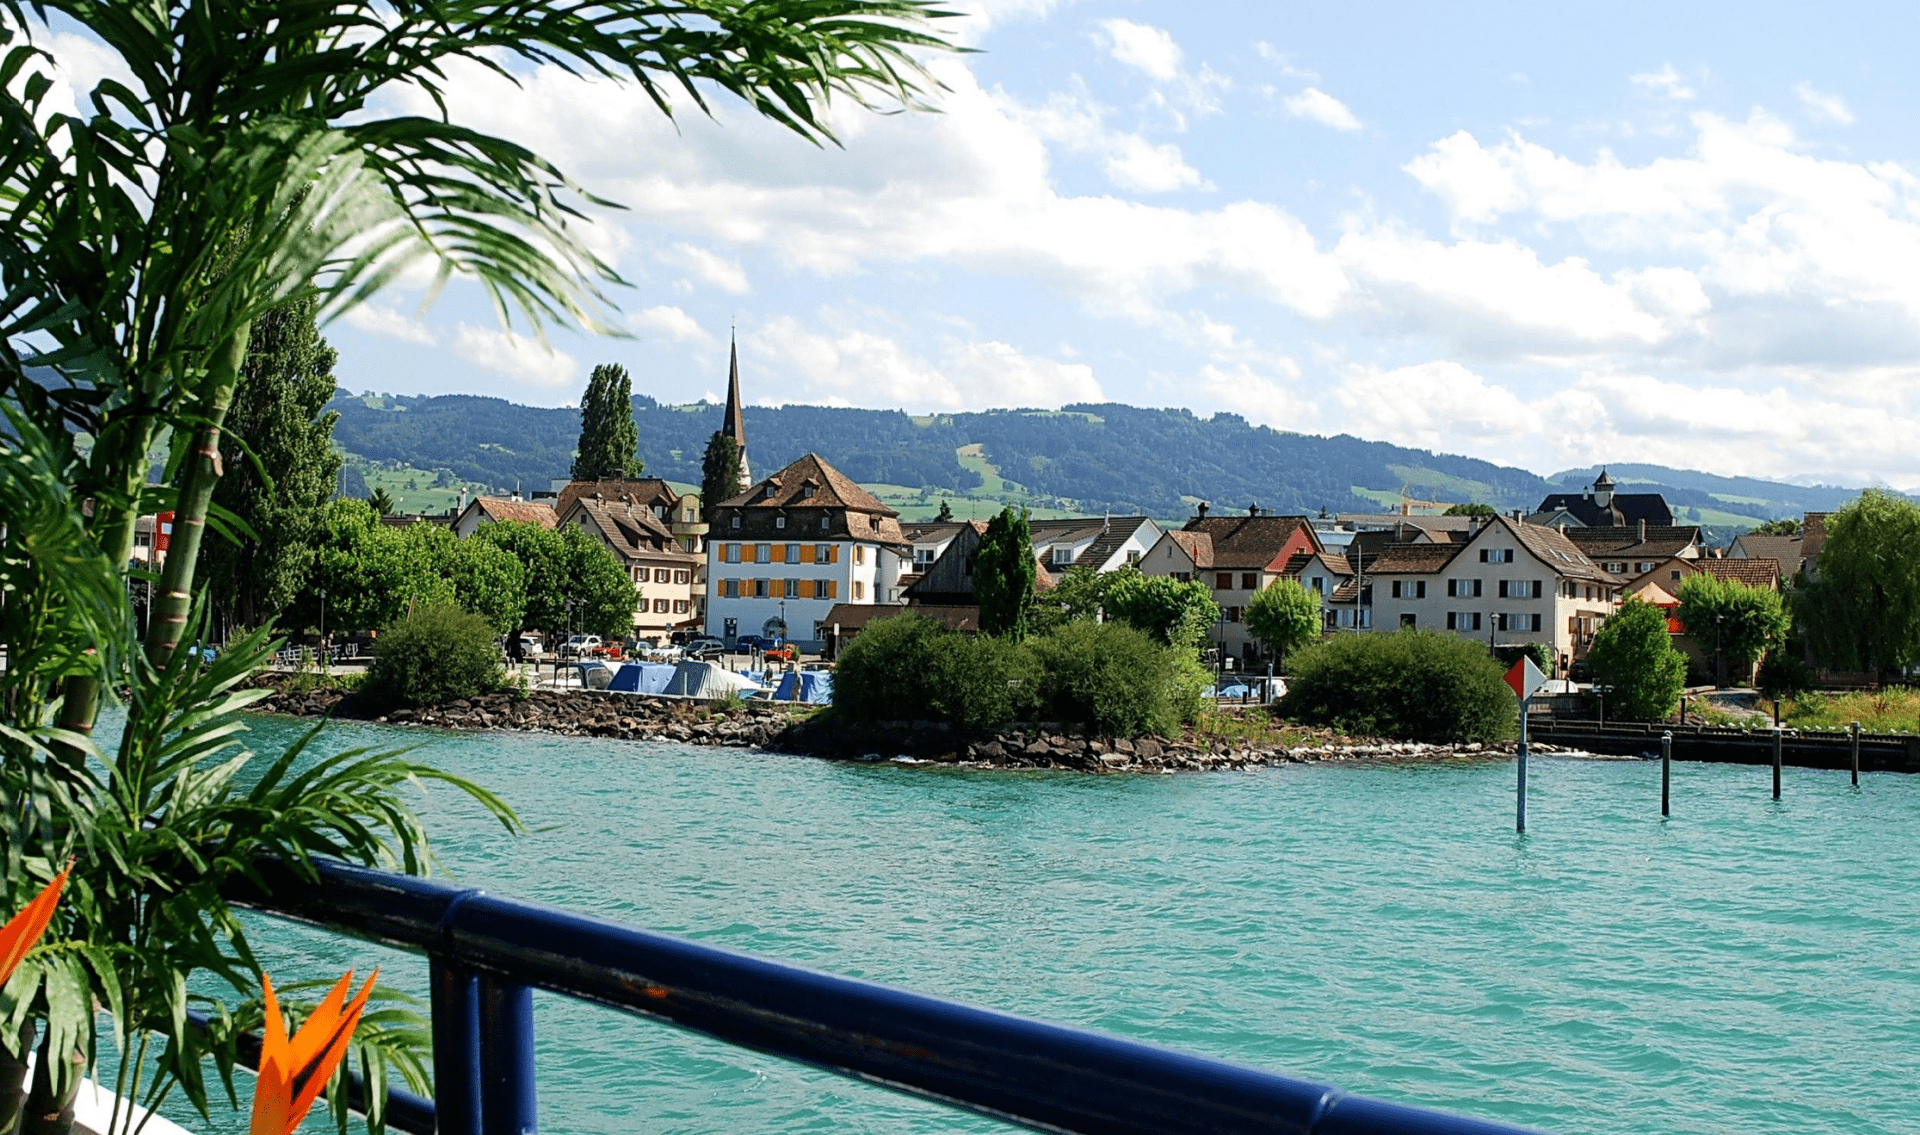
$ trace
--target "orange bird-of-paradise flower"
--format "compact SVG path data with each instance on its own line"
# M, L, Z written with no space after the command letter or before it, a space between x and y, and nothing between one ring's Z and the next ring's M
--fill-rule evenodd
M265 1022L249 1135L292 1135L344 1056L352 1034L377 978L376 969L349 1006L345 1002L354 973L345 974L289 1041L271 981L263 975Z
M6 983L28 951L37 943L49 924L70 870L70 865L48 883L31 902L0 929L0 986Z

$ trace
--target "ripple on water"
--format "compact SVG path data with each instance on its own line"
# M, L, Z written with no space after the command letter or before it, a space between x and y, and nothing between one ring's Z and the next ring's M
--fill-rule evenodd
M738 752L515 735L409 734L430 761L488 783L519 809L535 834L511 841L443 788L426 789L441 856L464 881L763 954L1343 1084L1355 1090L1568 1132L1920 1132L1920 968L1910 964L1920 893L1910 882L1920 843L1920 778L1873 776L1855 792L1843 775L1790 770L1785 803L1772 803L1768 769L1677 764L1672 820L1659 818L1657 764L1537 760L1527 836L1512 833L1512 764L1294 766L1253 776L1091 777L1040 772L1008 776L921 766L842 765ZM537 998L543 1128L569 1132L986 1132L1001 1126L554 997ZM276 972L365 964L380 951L279 924L263 924ZM343 748L385 733L372 726L336 725L325 743ZM401 958L388 973L420 989L425 967ZM286 722L256 721L263 744L293 736Z

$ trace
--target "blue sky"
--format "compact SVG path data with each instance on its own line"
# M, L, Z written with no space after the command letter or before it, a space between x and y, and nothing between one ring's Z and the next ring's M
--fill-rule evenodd
M455 117L523 140L629 211L595 218L592 240L636 286L617 295L633 339L554 334L551 348L503 333L474 289L457 283L422 317L419 290L398 289L332 327L345 387L399 393L473 392L550 406L576 401L595 362L624 362L640 391L674 402L720 394L729 322L737 320L748 399L947 411L1105 400L1236 413L1279 428L1380 438L1549 471L1599 461L1649 461L1737 474L1920 485L1920 153L1920 91L1909 56L1920 14L1913 6L1417 3L1375 5L977 0L951 30L980 53L935 59L941 113L877 116L847 105L834 111L845 148L818 150L724 102L712 121L686 110L675 131L634 91L533 73L518 90L476 71L452 76Z

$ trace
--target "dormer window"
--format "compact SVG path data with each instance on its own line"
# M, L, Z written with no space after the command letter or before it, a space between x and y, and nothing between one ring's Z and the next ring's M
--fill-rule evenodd
M822 516L820 519L820 529L823 531L827 531L830 526L830 519L826 516Z
M784 515L776 516L776 521L775 525L776 529L784 529L786 526L786 518Z
M803 498L813 498L815 490L813 485L807 485L803 487L801 494Z
M735 515L731 520L731 527L735 529L741 528L741 516Z

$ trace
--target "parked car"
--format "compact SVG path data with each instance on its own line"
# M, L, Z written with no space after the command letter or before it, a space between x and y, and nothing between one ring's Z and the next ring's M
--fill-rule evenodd
M704 659L719 658L728 652L726 647L717 640L708 639L700 642L696 645L690 645L685 650L685 657L689 659Z
M543 660L544 650L541 637L536 634L521 634L518 643L521 659L526 662L537 664Z
M682 644L689 653L699 649L710 647L716 647L723 651L726 651L726 643L718 637L709 635L695 635L690 637Z
M777 638L754 634L745 634L736 637L736 649L743 651L755 650L760 651L766 651L779 647L784 640Z
M588 656L603 647L602 636L594 635L577 634L570 637L560 648L561 658Z

